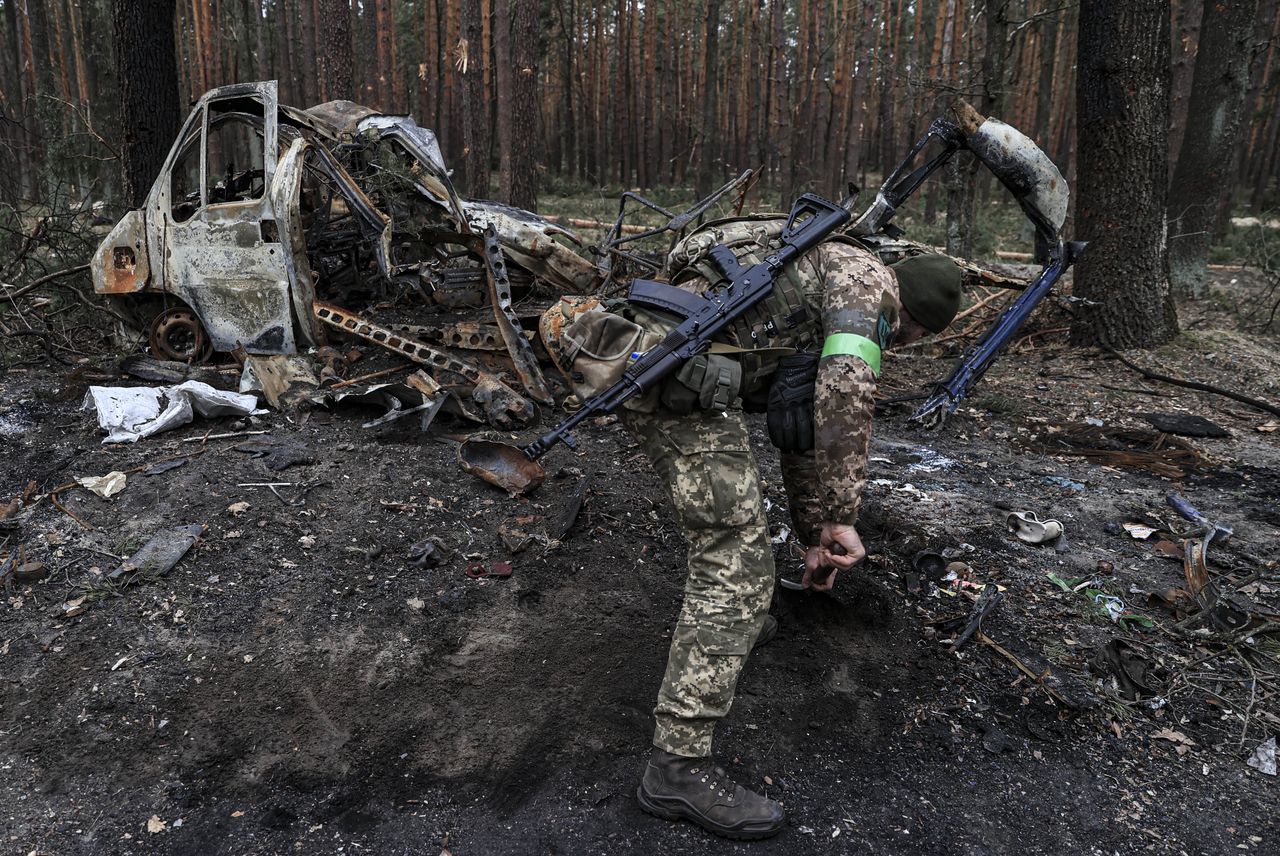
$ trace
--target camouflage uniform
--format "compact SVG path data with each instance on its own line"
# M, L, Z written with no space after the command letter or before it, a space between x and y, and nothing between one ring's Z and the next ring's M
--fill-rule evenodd
M758 472L742 410L703 410L680 416L660 408L651 413L624 410L621 418L642 446L671 496L680 530L690 544L684 603L673 634L666 673L657 702L654 746L687 758L709 756L715 723L728 713L739 675L764 620L772 596L775 572ZM840 354L821 359L815 393L816 453L782 455L783 474L797 536L805 544L816 544L822 521L854 524L864 483L877 371L859 356ZM833 333L852 333L887 346L897 330L899 306L895 276L869 251L839 240L817 247L794 265L791 272L804 284L808 320L760 345L780 347L819 342ZM681 284L693 290L705 289L706 280L699 278Z

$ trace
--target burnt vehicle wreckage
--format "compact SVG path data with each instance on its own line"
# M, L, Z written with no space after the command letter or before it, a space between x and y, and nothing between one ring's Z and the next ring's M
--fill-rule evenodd
M341 100L302 110L279 104L275 81L221 86L198 99L141 209L127 213L100 244L92 264L94 287L143 333L155 358L192 364L229 352L245 364L246 375L296 378L300 372L280 368L283 360L301 364L311 402L326 400L326 386L355 384L339 377L345 363L335 346L350 338L378 346L419 365L378 423L420 412L423 431L440 410L505 430L524 427L570 393L535 334L540 313L562 294L612 295L630 287L633 300L650 299L667 276L676 244L699 227L704 213L735 194L738 213L756 175L748 170L684 212L672 212L631 191L623 194L617 219L586 258L577 235L544 217L495 202L462 198L454 187L434 134L407 116L390 116ZM861 215L855 215L856 191L838 205L808 194L793 207L778 250L765 265L742 269L713 254L724 279L695 306L682 307L679 341L664 342L636 361L614 389L584 403L569 420L524 448L498 443L464 443L459 458L466 469L511 491L525 491L542 480L538 459L587 417L612 411L630 396L649 388L687 357L708 346L716 331L767 294L774 274L789 259L839 230L891 262L935 250L905 239L892 216L923 181L962 149L976 155L1012 193L1050 253L1048 264L1029 286L959 259L967 282L1025 288L917 410L915 420L936 426L953 410L1084 247L1060 237L1069 199L1066 182L1047 156L1019 130L958 103L954 119L936 119ZM654 229L624 223L637 203L667 219ZM326 365L320 383L298 356L309 352ZM658 240L669 240L665 253L650 249Z

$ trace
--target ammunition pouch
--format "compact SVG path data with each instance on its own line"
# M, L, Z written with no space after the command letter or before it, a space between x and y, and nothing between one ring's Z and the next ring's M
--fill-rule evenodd
M565 327L561 339L561 361L574 391L583 402L616 384L632 360L632 355L644 352L662 340L662 333L652 331L619 314L595 308L581 314ZM652 396L645 396L628 404L640 405ZM650 410L650 406L631 408Z
M713 410L725 410L734 405L739 398L742 389L743 371L740 361L732 357L719 354L707 353L690 359L662 384L660 400L663 407L675 413L684 414L696 409Z

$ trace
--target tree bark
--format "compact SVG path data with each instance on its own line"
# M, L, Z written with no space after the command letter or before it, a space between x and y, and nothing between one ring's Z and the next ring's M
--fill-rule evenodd
M320 89L323 81L323 72L318 68L316 50L316 12L313 0L300 0L299 5L302 56L305 70L300 77L301 106L310 106L325 99Z
M462 138L465 171L462 184L471 195L485 198L489 197L491 128L489 122L489 110L483 84L483 70L489 59L483 50L480 0L463 0L460 6L461 39L466 43L466 65L460 69L464 97L461 112Z
M113 37L116 49L116 67L121 93L122 132L121 163L124 193L130 207L142 206L178 131L178 99L174 33L174 0L112 0Z
M1169 264L1171 281L1175 295L1201 297L1206 290L1208 253L1219 204L1230 188L1232 157L1239 142L1244 97L1249 81L1250 46L1258 0L1216 0L1205 4L1198 51L1187 114L1187 122L1169 193Z
M321 62L326 97L330 100L339 99L353 100L355 96L353 84L353 69L354 65L349 0L320 0L320 25L322 29L323 52Z
M717 111L718 76L717 72L719 60L718 52L720 17L720 0L707 0L704 36L704 66L703 77L704 85L698 151L700 159L695 188L695 196L700 199L710 194L717 185L717 180L722 173L720 165L714 156L716 149L712 141L715 131Z
M1193 78L1198 62L1202 15L1206 5L1203 0L1175 0L1170 9L1172 38L1171 43L1170 150L1171 157L1177 157L1182 145L1182 136L1188 121ZM1175 165L1171 162L1168 167L1171 174Z
M1177 320L1168 277L1168 261L1164 214L1167 189L1167 125L1169 113L1169 21L1167 0L1135 0L1121 4L1106 0L1082 0L1079 10L1077 92L1079 174L1078 235L1091 244L1076 269L1074 294L1084 299L1070 332L1073 345L1107 345L1116 349L1149 348L1170 340L1177 333Z
M378 105L383 111L392 112L394 108L392 43L394 14L389 0L376 0L374 21L377 59Z
M539 101L537 96L538 0L499 0L495 5L495 32L494 37L498 90L501 200L532 212L537 207L537 133L539 114Z

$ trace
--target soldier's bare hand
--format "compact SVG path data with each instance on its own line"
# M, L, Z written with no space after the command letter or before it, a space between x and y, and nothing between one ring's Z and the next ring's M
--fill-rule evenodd
M827 522L823 524L820 536L820 544L823 562L839 570L845 570L851 568L865 557L866 552L859 535L854 526Z
M822 564L823 549L816 545L807 549L804 561L804 571L801 582L804 588L817 591L827 591L833 587L836 575L836 571L832 566Z
M819 545L810 548L805 555L805 570L802 581L806 588L818 591L831 590L838 571L849 569L864 558L867 553L854 526L827 522L822 525Z
M847 570L862 561L867 552L856 528L840 523L822 523L822 533L818 538L818 544L809 548L804 555L804 577L800 578L805 588L817 591L829 591L836 582L836 573Z

